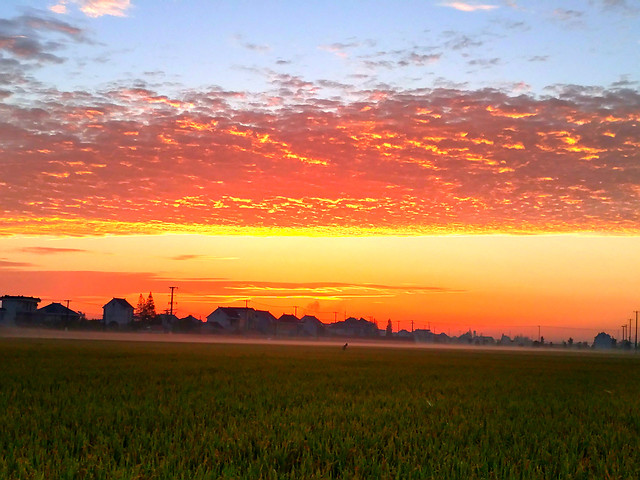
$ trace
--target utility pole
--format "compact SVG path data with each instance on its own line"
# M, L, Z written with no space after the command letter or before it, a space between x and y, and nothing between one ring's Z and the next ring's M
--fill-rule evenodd
M540 342L541 338L541 327L542 326L538 325L538 342Z
M294 306L294 315L297 319L297 312L298 306Z
M248 307L249 299L245 299L245 331L248 331L249 327L248 311Z
M66 303L65 320L65 330L68 326L69 320L69 305L71 300L67 299L63 301L67 302Z
M625 336L626 328L626 324L624 324L620 327L622 327L622 338L623 343L626 339L626 334Z
M411 331L413 334L414 330L414 320L411 320Z
M336 311L332 312L334 313L334 323L337 323L337 316L338 312Z
M631 339L632 325L632 319L629 319L629 324L628 335L629 343L631 343Z
M398 319L397 324L397 332L400 332L400 322Z
M172 316L173 316L174 295L174 290L178 288L175 286L171 286L169 287L171 291L170 304L169 314Z
M637 352L638 346L638 315L640 312L640 311L636 310L635 312L634 310L635 316L635 344L634 348Z

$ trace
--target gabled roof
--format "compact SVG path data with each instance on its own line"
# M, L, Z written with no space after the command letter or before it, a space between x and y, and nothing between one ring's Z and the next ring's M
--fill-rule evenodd
M131 305L129 303L126 299L122 298L117 298L115 297L102 307L103 308L110 304L114 303L124 308L129 308L133 309L134 307Z
M289 314L283 314L278 320L279 322L288 323L299 323L300 321L295 315Z
M314 323L319 324L323 323L315 316L311 315L306 315L301 318L301 322L306 323Z
M54 302L39 309L38 308L38 312L53 315L78 315L78 313L57 302Z
M351 317L343 321L336 322L326 326L331 331L357 335L370 336L375 336L379 335L379 328L375 323L368 321L362 318L358 319Z
M358 319L350 317L345 320L333 323L332 325L344 327L358 327L362 328L363 327L367 328L378 327L374 323L366 320L362 318Z
M275 316L268 311L264 310L256 310L255 313L255 318L259 318L266 319L270 321L275 321L277 320Z
M234 319L239 319L244 317L245 313L251 312L256 310L250 307L247 308L243 307L218 307L213 313L220 311L224 313L228 317Z

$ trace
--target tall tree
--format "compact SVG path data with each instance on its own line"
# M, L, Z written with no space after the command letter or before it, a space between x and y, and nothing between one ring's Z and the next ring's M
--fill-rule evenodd
M145 312L147 319L152 319L156 317L155 305L153 297L151 292L150 292L145 305Z
M387 337L391 337L393 333L393 328L391 319L389 319L387 324L386 331L386 335Z
M139 320L143 320L145 316L146 303L144 298L142 294L140 294L136 308L134 312L134 316Z

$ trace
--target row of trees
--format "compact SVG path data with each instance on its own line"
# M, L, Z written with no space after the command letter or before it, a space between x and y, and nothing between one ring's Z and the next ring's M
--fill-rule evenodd
M134 311L134 317L139 321L143 321L150 322L156 318L157 316L155 308L155 304L151 291L145 301L144 297L141 293L139 297L138 303Z

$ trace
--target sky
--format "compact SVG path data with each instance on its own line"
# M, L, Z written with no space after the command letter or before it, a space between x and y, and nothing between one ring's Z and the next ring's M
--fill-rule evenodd
M287 1L15 0L0 3L0 294L39 296L46 303L71 299L71 307L97 319L110 297L125 297L135 306L139 294L153 292L159 310L166 308L170 286L177 286L177 314L206 318L218 305L249 306L280 313L314 314L326 323L352 315L403 328L427 328L456 335L469 329L482 333L537 336L539 324L552 339L590 339L602 329L616 336L640 304L640 2L633 0L523 1Z

